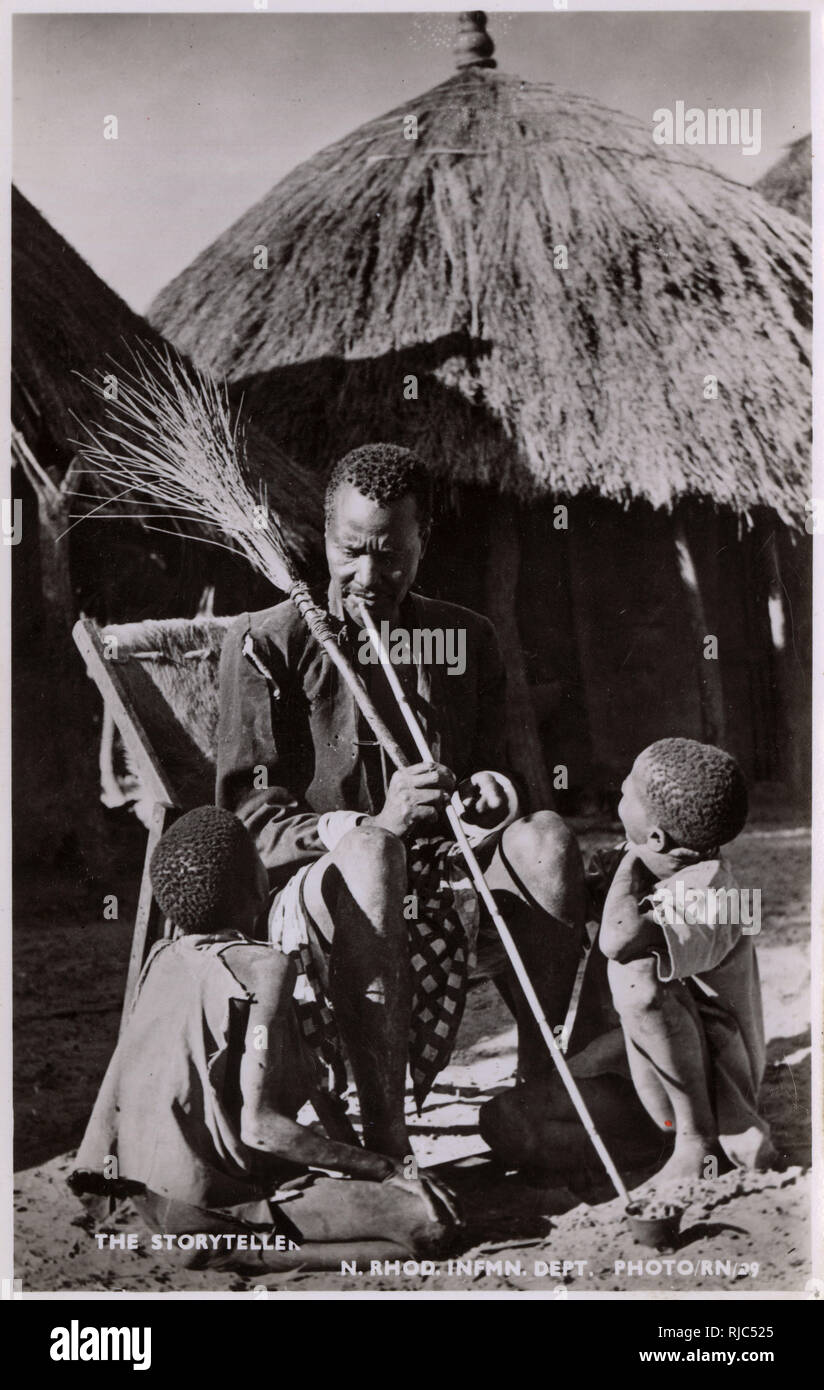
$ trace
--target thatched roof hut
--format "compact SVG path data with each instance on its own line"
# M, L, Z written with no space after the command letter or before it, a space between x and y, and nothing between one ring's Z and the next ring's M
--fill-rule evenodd
M812 216L812 138L810 133L787 146L787 152L755 183L754 188L770 203L800 218L810 225Z
M602 734L617 718L593 705L624 682L617 705L635 711L632 739L638 735L638 685L626 680L629 656L622 638L611 673L585 672L628 606L648 631L650 618L613 588L609 603L595 604L592 589L617 558L655 532L653 577L666 547L675 589L687 594L677 621L691 643L707 619L703 596L688 591L702 570L688 533L689 509L712 507L734 522L767 514L795 527L803 524L810 451L810 243L804 226L698 160L682 147L658 147L648 125L548 84L525 82L496 70L481 13L463 15L458 72L447 81L350 134L295 169L158 295L150 320L199 364L230 376L254 417L288 450L322 468L349 446L377 437L413 444L460 493L473 523L468 552L489 545L487 581L479 599L504 627L516 693L527 676L552 705L553 670L541 657L546 634L527 633L537 598L551 587L577 635L563 682L589 710L590 766L608 764L612 780L624 756L623 739ZM690 657L703 715L662 694L668 723L721 736L723 692L696 652ZM644 698L653 701L661 643L674 641L660 630L648 647ZM521 553L528 526L539 512L544 518L533 560ZM553 525L553 503L572 506L567 536ZM536 748L527 731L523 763L534 768ZM530 712L516 696L515 718L525 730ZM519 646L510 600L518 587ZM599 524L608 549L590 545ZM698 542L712 529L701 511ZM665 517L675 507L677 533Z
M739 511L766 504L797 525L807 494L809 451L809 244L789 218L766 224L760 201L680 148L656 147L649 125L547 84L526 83L494 70L472 67L349 135L297 168L217 240L162 292L150 309L150 320L199 364L251 385L250 406L266 410L266 383L259 378L273 368L332 357L363 362L447 339L446 356L432 371L437 380L472 404L482 403L507 436L497 452L487 440L455 436L450 420L419 409L427 452L455 480L493 485L524 498L595 490L600 496L668 505L685 494L708 496ZM719 380L719 404L704 400L703 377L713 373ZM252 267L257 246L268 248L268 269ZM391 364L386 396L404 395ZM567 247L568 269L556 268L558 246ZM418 138L404 138L414 118Z
M16 188L12 190L12 413L15 504L20 506L22 540L12 550L15 601L12 610L15 676L14 747L16 853L36 859L65 852L87 826L87 852L105 832L101 824L88 828L88 817L96 795L97 772L93 739L99 711L70 635L80 609L102 621L193 615L204 592L216 587L216 610L233 612L271 602L271 589L240 560L183 538L158 534L131 520L84 520L75 526L72 519L95 504L76 493L108 494L98 477L74 460L84 427L103 424L106 406L85 381L134 368L133 350L163 349L165 340L118 297ZM287 461L271 440L258 435L250 440L252 459L286 523L286 532L295 550L310 552L318 542L319 494L314 476Z
M79 420L99 421L102 415L101 404L81 378L94 378L118 364L129 365L128 345L142 343L158 348L164 339L102 280L16 187L12 186L12 415L14 424L43 465L64 472L76 450L73 444L80 432Z
M41 499L41 525L44 499L63 516L54 517L55 536L68 525L68 513L78 514L87 506L77 494L83 492L107 496L109 491L89 469L66 476L86 428L104 424L107 407L87 382L134 369L135 351L148 361L147 350L162 350L167 342L107 285L17 189L12 189L12 414L16 437L15 451ZM198 600L188 583L180 593L180 563L188 567L190 581L200 581L215 568L211 559L202 567L199 554L180 541L139 533L138 525L86 521L72 532L73 567L112 581L99 616L117 621L136 615L127 608L138 604L144 611L171 606L177 610ZM285 522L287 535L298 554L308 554L317 546L319 497L314 476L285 458L270 439L253 430L249 441L252 461ZM145 574L139 581L130 566L128 586L122 593L112 587L117 581L116 547L124 541L134 559L143 553ZM171 564L173 581L168 596L160 573ZM80 577L81 600L95 612L94 592L85 592ZM150 551L164 562L159 566L150 559Z

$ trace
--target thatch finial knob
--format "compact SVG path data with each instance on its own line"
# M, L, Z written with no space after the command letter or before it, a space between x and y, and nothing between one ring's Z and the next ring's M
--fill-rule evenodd
M459 31L454 50L457 69L473 67L494 68L498 65L493 57L494 43L486 31L487 19L485 12L481 11L460 12L458 17Z

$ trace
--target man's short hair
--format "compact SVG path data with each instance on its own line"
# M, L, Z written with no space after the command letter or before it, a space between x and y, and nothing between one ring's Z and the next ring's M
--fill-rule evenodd
M746 784L739 765L731 755L718 747L685 738L667 738L648 745L638 760L646 804L660 827L668 833L678 846L703 853L717 848L735 838L743 828L748 815L748 796Z
M361 446L349 452L334 465L327 483L325 495L325 513L327 522L331 516L335 498L339 490L347 484L353 486L364 496L376 502L388 504L409 495L415 498L420 528L425 531L431 522L433 503L433 492L431 476L421 460L412 450L398 445L380 443Z
M173 925L186 933L208 933L223 930L230 922L238 899L238 883L253 884L256 870L256 851L250 835L240 820L228 811L214 806L204 806L183 814L162 837L152 855L149 868L151 884L160 908Z

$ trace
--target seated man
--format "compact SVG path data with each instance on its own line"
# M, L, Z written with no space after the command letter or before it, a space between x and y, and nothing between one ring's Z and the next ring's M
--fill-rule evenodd
M299 1109L314 1093L313 1070L298 1033L292 1003L295 969L289 957L247 938L266 899L266 875L247 831L233 815L212 806L184 815L159 841L149 866L155 897L179 934L154 945L141 976L134 1002L103 1082L69 1182L74 1192L130 1196L155 1232L198 1237L186 1264L254 1272L294 1267L339 1269L341 1260L397 1258L438 1252L455 1228L455 1214L448 1193L430 1180L406 1180L398 1162L360 1147L351 1128L345 1142L295 1122ZM308 1172L323 1168L346 1176L346 1180Z
M751 927L751 900L743 912L734 878L719 849L742 830L747 814L746 787L736 761L718 748L686 739L665 739L651 745L638 757L624 784L619 813L629 841L611 865L599 939L601 952L608 958L608 981L623 1033L605 1031L569 1062L598 1125L624 1162L650 1160L671 1135L675 1151L653 1181L655 1185L706 1176L708 1158L726 1155L735 1165L764 1167L775 1158L767 1126L756 1110L765 1057L759 978ZM583 1150L583 1130L573 1137L574 1117L556 1082L552 1087L517 1088L486 1106L480 1127L489 1144L508 1162L550 1167Z
M492 624L471 611L410 592L430 531L432 501L430 476L412 452L395 446L375 445L357 449L335 465L326 492L326 556L331 577L326 600L333 627L411 765L398 771L389 766L337 669L304 625L290 601L240 619L227 633L222 656L217 799L249 826L268 872L273 898L268 937L299 966L296 1002L302 1026L338 1093L345 1082L344 1052L357 1086L368 1147L399 1158L411 1152L403 1105L407 1061L419 1105L452 1051L471 969L495 979L519 1021L519 1065L524 1076L546 1075L552 1064L490 922L485 921L442 814L458 782L479 826L496 825L478 851L550 1023L562 1022L582 946L584 889L577 843L557 815L540 810L518 819L515 790L504 773L505 675ZM398 662L398 674L438 761L422 764L380 664L372 662L360 604L391 637L391 653L420 653L420 660Z

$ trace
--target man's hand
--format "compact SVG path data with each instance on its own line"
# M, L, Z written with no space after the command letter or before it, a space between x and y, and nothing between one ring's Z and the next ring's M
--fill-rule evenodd
M418 830L433 826L448 803L455 788L455 777L444 765L428 762L411 765L395 771L390 782L384 807L374 819L374 823L400 837L404 836L411 830Z
M479 826L484 829L491 829L504 819L509 810L509 798L506 785L494 772L482 771L473 775L460 784L458 791L462 802L461 819L470 824Z
M456 1195L448 1185L440 1178L431 1173L419 1172L415 1179L405 1177L402 1171L395 1171L382 1181L386 1184L400 1188L424 1199L428 1207L432 1218L455 1229L463 1226L463 1219Z

